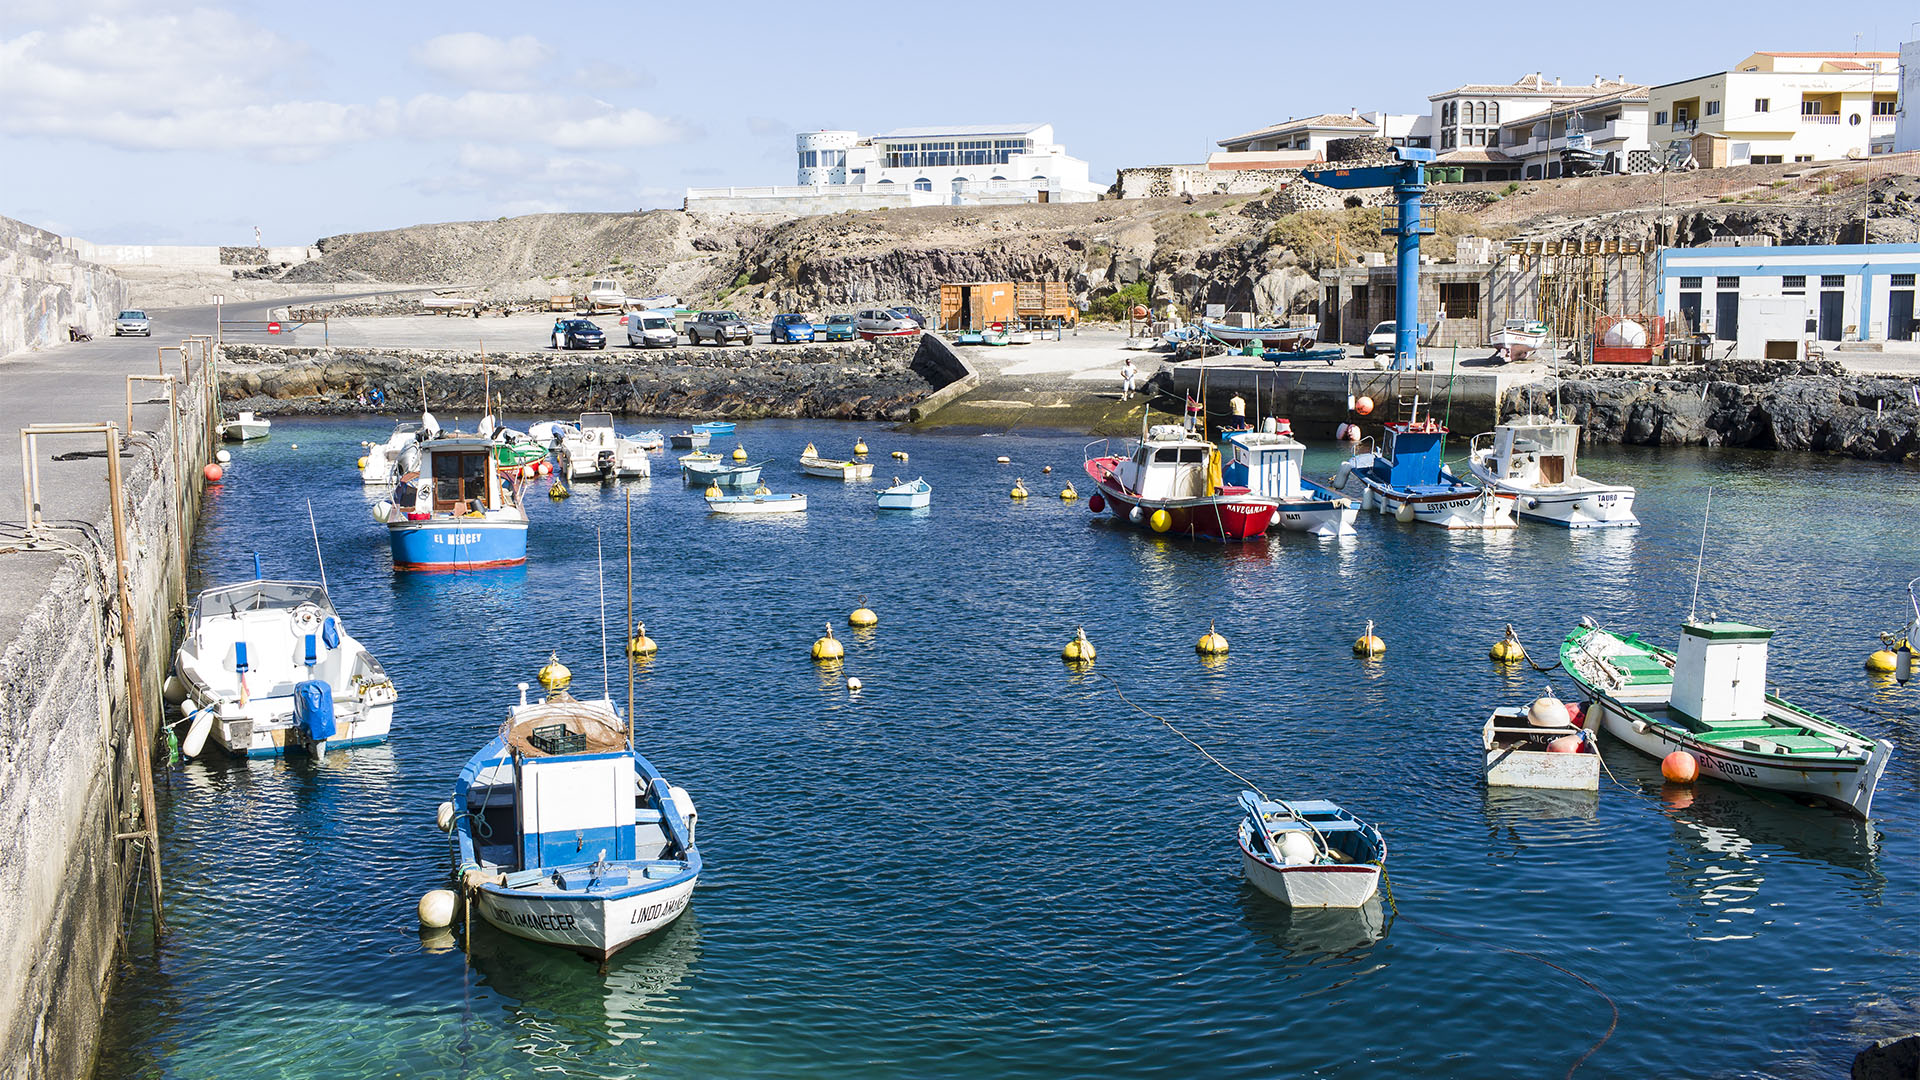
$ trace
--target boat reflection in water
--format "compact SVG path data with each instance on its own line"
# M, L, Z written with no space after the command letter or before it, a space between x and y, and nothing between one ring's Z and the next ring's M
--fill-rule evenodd
M575 1054L583 1055L635 1040L658 1042L661 1026L681 1023L693 1011L680 1002L701 952L699 926L691 908L673 924L598 965L575 954L508 935L475 921L470 959L487 987L510 1001L503 1010L507 1025L528 1037L517 1044L544 1067L560 1064Z
M1244 883L1239 896L1243 922L1256 938L1272 944L1287 959L1333 964L1356 964L1369 958L1372 946L1385 938L1388 929L1385 904L1378 893L1356 908L1295 908L1280 904L1249 883Z

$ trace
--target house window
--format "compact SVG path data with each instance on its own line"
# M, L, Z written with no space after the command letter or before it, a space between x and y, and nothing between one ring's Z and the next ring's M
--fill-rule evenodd
M1737 276L1719 276L1716 280L1717 287L1721 289L1738 289L1741 279Z
M1439 285L1440 303L1444 317L1450 319L1477 319L1479 315L1480 285L1476 282L1462 283L1443 283Z
M1780 164L1782 161L1782 155L1752 155L1749 160L1750 164L1758 165L1775 164Z
M1782 278L1782 290L1804 290L1806 286L1806 279L1804 275L1787 275Z
M1754 111L1757 113L1765 113L1770 111L1770 98L1756 98L1754 105Z
M1716 100L1705 102L1705 116L1711 116L1718 115L1720 111L1721 102Z
M1845 275L1823 275L1821 278L1821 288L1843 288L1845 284Z
M1876 117L1897 115L1897 101L1880 101L1876 100L1872 104L1872 115Z
M1802 163L1814 161L1813 156L1814 155L1808 154L1806 155L1797 155L1792 159L1796 163Z
M1489 122L1495 124L1499 123L1499 103L1496 101L1489 104Z
M1680 280L1680 288L1685 289L1692 289L1696 290L1702 288L1702 278L1697 276L1691 277L1683 277Z
M912 186L914 190L931 192L932 188L932 183L930 179L922 177L913 181Z
M1802 115L1821 115L1821 103L1817 100L1803 100L1801 104L1801 111Z
M1654 115L1654 123L1662 127L1668 123L1668 112L1663 110L1661 111L1656 111Z

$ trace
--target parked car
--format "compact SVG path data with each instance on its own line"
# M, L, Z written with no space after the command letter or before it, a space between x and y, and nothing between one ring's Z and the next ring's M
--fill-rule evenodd
M151 328L149 320L145 312L141 310L126 310L120 312L114 321L114 336L128 336L137 335L151 337Z
M863 309L855 315L855 328L861 332L878 332L882 333L918 329L919 325L914 320L900 314L895 310L886 308Z
M855 317L850 314L835 314L827 317L824 325L821 329L823 339L829 342L854 340L856 336Z
M924 312L914 306L900 305L890 309L905 318L909 319L914 322L917 327L924 330L930 325L930 320Z
M753 336L750 327L738 314L730 311L702 311L686 325L686 332L691 343L695 345L706 343L724 345L732 340L750 344Z
M1396 321L1384 321L1376 325L1368 336L1363 349L1363 355L1369 359L1382 354L1392 355L1396 348Z
M798 314L781 314L774 317L770 324L769 337L771 343L786 343L813 342L816 337L815 329L806 316Z
M754 322L748 324L748 329L751 335L758 337L759 336L771 337L772 329L772 324L769 322Z
M559 349L605 349L606 337L600 327L588 319L556 319L552 333L552 347Z
M646 348L671 347L678 343L678 334L673 328L670 314L662 311L639 311L629 314L627 321L627 338L629 346Z

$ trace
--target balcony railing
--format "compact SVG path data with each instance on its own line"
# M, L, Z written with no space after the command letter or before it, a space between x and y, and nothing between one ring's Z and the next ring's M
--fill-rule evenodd
M1683 132L1692 133L1698 130L1698 120L1675 120L1671 125L1671 130L1677 132Z
M1803 124L1839 124L1841 119L1838 114L1802 114L1799 121Z

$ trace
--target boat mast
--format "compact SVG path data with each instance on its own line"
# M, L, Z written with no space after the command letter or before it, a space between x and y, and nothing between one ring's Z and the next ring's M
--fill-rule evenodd
M626 721L628 749L630 755L633 750L635 717L634 706L635 684L633 648L632 640L633 634L632 541L631 487L625 487L626 546L626 625L629 638L627 649L627 668L628 682L627 693L628 707Z
M600 605L600 626L602 645L603 697L610 700L610 672L608 667L607 648L605 582L604 567L603 530L596 526L596 559L599 583Z
M327 584L323 558L312 506L309 498L307 505L310 523L310 528L316 552L316 561L318 565L322 589L326 592Z

